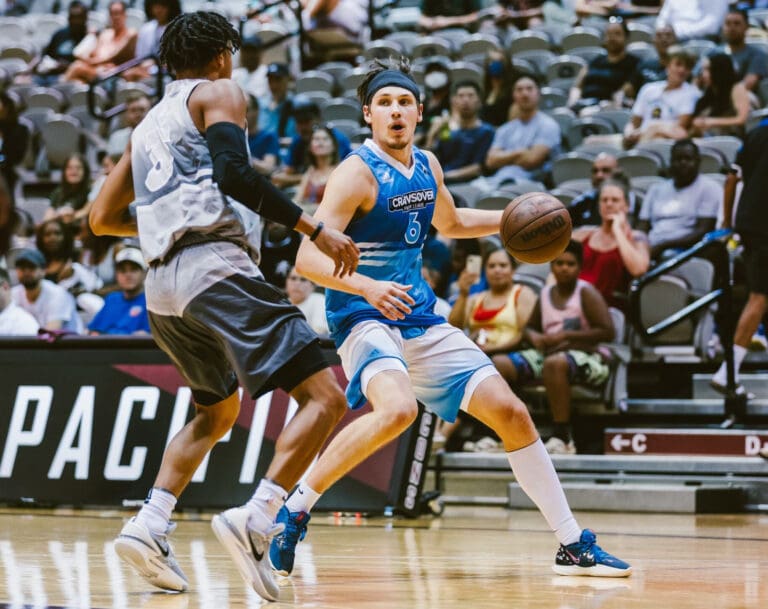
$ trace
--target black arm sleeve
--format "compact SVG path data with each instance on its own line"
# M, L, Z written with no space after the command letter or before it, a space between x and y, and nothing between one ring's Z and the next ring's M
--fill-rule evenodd
M249 163L243 129L231 122L218 122L207 128L205 136L213 161L213 178L223 193L237 200L266 219L294 228L302 214L302 209L289 199L270 182L256 171Z

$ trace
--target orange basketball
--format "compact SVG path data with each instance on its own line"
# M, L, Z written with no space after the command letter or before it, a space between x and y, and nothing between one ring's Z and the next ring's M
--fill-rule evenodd
M516 197L506 207L501 218L500 231L503 245L510 254L521 262L532 263L542 263L551 261L564 251L571 238L572 225L570 215L560 200L546 192L530 192Z

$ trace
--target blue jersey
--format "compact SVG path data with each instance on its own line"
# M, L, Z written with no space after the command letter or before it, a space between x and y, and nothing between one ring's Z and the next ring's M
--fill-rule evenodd
M388 320L362 297L335 290L326 290L326 308L329 328L337 346L341 344L355 325L365 320L377 320L387 324L407 328L422 328L446 322L433 312L436 299L432 290L422 277L422 247L430 229L437 192L437 185L426 156L421 150L414 148L412 165L408 169L382 151L371 140L367 141L352 153L359 156L371 170L378 184L378 195L374 206L366 215L352 220L345 231L357 244L361 251L358 272L377 280L391 281L414 287L408 293L415 301L411 312L402 320Z

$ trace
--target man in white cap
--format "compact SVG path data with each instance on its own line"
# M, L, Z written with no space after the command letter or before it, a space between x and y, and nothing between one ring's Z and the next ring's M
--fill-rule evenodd
M116 269L116 281L120 290L107 295L103 306L88 326L90 335L111 334L125 335L136 334L146 334L150 333L144 290L144 281L147 265L139 248L127 247L118 252L115 257Z

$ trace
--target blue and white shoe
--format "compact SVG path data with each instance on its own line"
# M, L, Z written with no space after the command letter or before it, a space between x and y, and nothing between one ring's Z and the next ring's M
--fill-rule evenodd
M615 557L601 549L596 543L596 534L592 531L586 528L582 532L579 542L567 545L561 545L557 553L553 569L558 575L579 576L610 577L628 577L633 570L629 564Z
M294 566L296 545L306 536L308 523L311 517L308 512L290 512L284 505L277 514L276 523L285 525L284 531L273 538L270 546L269 557L275 571L280 575L289 576Z

